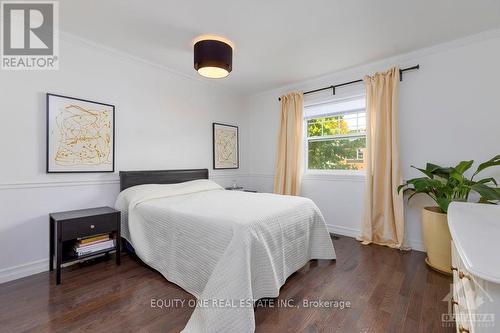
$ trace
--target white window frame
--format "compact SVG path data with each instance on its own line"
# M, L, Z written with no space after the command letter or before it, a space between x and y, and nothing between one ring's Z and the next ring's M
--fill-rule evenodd
M364 181L366 174L366 170L336 170L308 169L308 145L309 141L307 135L307 120L313 118L306 118L304 115L303 124L303 169L304 179L314 180L315 179L322 180L326 178L333 180L341 179L341 180ZM348 97L328 99L318 102L307 104L304 105L304 109L310 107L321 104L334 103L365 97L364 93L356 95L352 95ZM331 136L332 138L353 137L358 137L360 134L348 134L340 136ZM325 114L319 117L333 116L337 114L341 114L351 112L350 110L346 112L337 112L329 114ZM357 111L353 109L352 112Z

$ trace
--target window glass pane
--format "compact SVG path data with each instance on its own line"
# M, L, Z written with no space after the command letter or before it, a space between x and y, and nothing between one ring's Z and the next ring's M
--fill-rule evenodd
M308 148L307 157L309 169L326 170L361 170L365 168L365 161L364 161L366 141L366 123L365 100L364 96L350 99L310 106L305 108L305 113L307 128Z
M366 131L366 117L365 113L362 113L358 119L358 129L363 132Z
M358 128L357 122L357 118L352 117L348 118L344 115L341 115L333 117L325 117L310 119L307 122L307 137L324 136L338 135L347 134L353 132L350 128L354 128L354 132L358 132L356 129Z
M363 170L365 167L364 155L364 150L366 146L366 137L356 138L337 139L321 141L312 141L308 143L308 169L336 170Z
M309 137L316 136L321 136L322 134L322 128L320 120L317 118L315 119L308 120L307 136Z
M347 133L357 133L358 131L358 121L357 114L349 114L344 117L347 127Z
M324 118L323 125L323 135L335 135L338 129L338 123L337 119L333 118Z

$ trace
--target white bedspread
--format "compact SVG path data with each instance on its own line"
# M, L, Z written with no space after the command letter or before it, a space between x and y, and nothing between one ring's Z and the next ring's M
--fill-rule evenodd
M137 254L144 262L160 272L166 279L180 286L197 298L198 304L183 332L253 332L255 328L253 301L265 297L276 297L288 276L303 266L311 259L335 259L335 252L323 218L317 206L307 198L225 190L210 180L198 180L179 184L165 185L143 185L132 187L120 193L115 207L122 211L122 234L133 246Z

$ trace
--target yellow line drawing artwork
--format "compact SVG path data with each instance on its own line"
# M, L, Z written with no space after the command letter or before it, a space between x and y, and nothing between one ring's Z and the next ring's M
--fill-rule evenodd
M71 104L64 107L56 117L56 124L58 132L58 147L55 156L55 163L59 165L100 165L112 163L112 119L110 110L94 110L86 109L80 106Z
M217 162L222 165L236 165L237 161L236 150L237 143L236 132L232 130L218 129L216 131L216 145L218 154L217 155Z

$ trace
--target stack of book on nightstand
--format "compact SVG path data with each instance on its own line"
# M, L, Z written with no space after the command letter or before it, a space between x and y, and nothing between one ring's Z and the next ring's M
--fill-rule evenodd
M80 256L86 255L114 248L115 244L113 239L111 239L109 233L100 235L78 239L73 248L76 254Z

